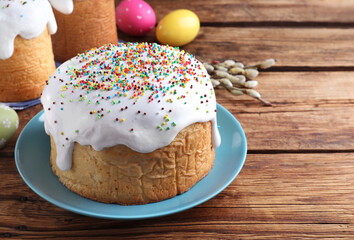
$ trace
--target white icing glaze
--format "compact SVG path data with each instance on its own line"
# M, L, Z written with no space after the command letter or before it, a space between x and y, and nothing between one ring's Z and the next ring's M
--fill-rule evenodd
M47 0L30 0L26 1L14 0L0 0L0 59L6 59L12 56L14 49L14 40L18 34L25 39L30 39L40 36L48 25L51 34L55 33L57 29L57 26L51 6Z
M49 0L53 8L54 8L58 11L64 14L71 14L73 11L73 0Z
M84 145L90 145L98 151L104 148L122 144L138 152L147 153L170 144L177 134L184 128L194 123L212 121L213 145L217 148L220 144L220 136L217 128L216 115L216 102L213 88L208 75L202 64L191 55L171 47L154 44L145 44L130 43L115 45L107 45L80 55L66 62L59 67L49 81L43 92L41 100L45 111L45 127L47 134L52 134L57 150L57 166L64 171L70 169L72 151L74 142ZM86 83L95 84L97 90L87 89ZM112 85L112 89L104 90L96 85L105 83L105 88ZM144 49L138 54L134 51L138 49ZM95 79L95 83L89 79Z

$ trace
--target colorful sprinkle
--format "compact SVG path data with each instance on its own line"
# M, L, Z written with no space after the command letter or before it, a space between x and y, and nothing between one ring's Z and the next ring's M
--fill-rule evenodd
M153 102L161 108L160 123L156 128L170 130L172 126L178 126L175 122L169 123L173 120L174 114L165 114L172 112L171 105L166 105L166 103L180 102L180 106L190 109L190 103L187 99L200 100L200 103L208 102L207 98L214 94L212 89L207 88L208 94L202 93L200 85L194 86L196 82L200 83L208 81L206 71L200 71L202 64L194 60L192 55L173 47L160 45L153 43L120 43L116 45L108 44L91 50L77 56L72 65L68 65L60 70L70 79L68 81L55 76L50 80L60 82L60 98L73 98L76 104L92 104L84 107L88 115L92 115L97 119L103 119L106 113L111 121L126 122L126 118L120 118L123 113L127 118L130 111L137 113L132 122L148 114L135 106L138 101L146 101L146 105ZM130 125L131 117L123 126L133 131ZM148 117L144 117L148 122L154 114L150 113ZM111 108L104 110L101 106ZM200 110L197 106L193 110ZM116 104L119 108L111 106ZM200 94L194 90L200 90ZM203 111L209 112L203 107ZM185 114L190 114L186 110Z

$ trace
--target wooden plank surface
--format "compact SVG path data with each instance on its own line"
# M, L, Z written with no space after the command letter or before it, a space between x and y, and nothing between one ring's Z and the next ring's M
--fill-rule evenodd
M308 154L306 158L299 158L299 154L249 154L245 166L240 175L228 188L216 197L205 203L186 212L147 221L115 221L83 217L58 208L37 196L24 184L19 175L15 173L14 164L11 158L3 159L0 163L0 169L4 169L9 165L13 166L10 172L0 171L1 175L8 180L0 182L0 187L3 191L0 195L0 232L5 232L13 236L25 236L45 239L59 232L61 236L92 237L106 237L107 231L120 237L137 237L157 234L161 237L169 237L172 231L175 237L189 236L193 237L200 236L195 232L206 234L211 238L224 236L231 239L234 234L245 234L244 237L260 236L275 236L283 231L292 236L304 237L308 236L317 237L323 236L332 237L350 237L354 232L353 226L354 222L354 191L351 187L352 183L345 180L354 178L354 165L349 166L354 157L354 153L342 153L333 155L323 154ZM246 224L252 233L248 235L244 233ZM300 232L293 229L305 227ZM310 226L317 229L312 231Z
M281 224L275 225L264 223L255 225L251 224L237 224L221 222L209 224L205 222L198 222L186 227L176 224L173 226L161 226L154 228L147 224L137 224L138 228L130 228L130 225L121 225L118 223L111 222L103 224L107 228L96 228L89 236L86 229L78 229L74 235L72 231L60 231L60 235L55 239L84 239L85 237L91 239L107 239L111 238L128 239L156 239L156 235L160 239L230 239L234 240L236 236L239 239L282 239L286 236L295 239L352 239L353 234L353 229L349 228L344 224L339 223L331 225L321 224ZM7 232L2 236L14 239L48 239L59 232L55 230L42 232L25 229L25 230L19 233L11 233ZM0 231L5 232L7 228L0 228Z
M275 27L277 28L253 27L244 28L236 27L202 27L196 39L182 48L193 54L203 61L231 59L236 59L242 62L249 63L257 62L269 58L273 58L277 59L276 68L283 67L293 67L309 69L318 67L325 71L335 68L345 68L354 69L354 46L353 42L354 36L354 28L302 28L295 27L293 28ZM134 37L128 36L119 31L119 37L127 41L147 41L151 42L156 40L154 32L150 32L145 38Z
M181 1L167 0L163 1L155 0L146 1L153 7L157 18L159 20L171 11L177 9L189 9L195 12L203 23L220 23L231 22L235 23L246 22L252 23L257 22L293 22L297 23L306 22L325 22L348 23L354 23L354 17L352 9L354 8L354 2L350 0L313 0L309 1L287 0L250 0L246 1L242 0L225 0L211 1L199 0L189 1L187 5L185 1Z

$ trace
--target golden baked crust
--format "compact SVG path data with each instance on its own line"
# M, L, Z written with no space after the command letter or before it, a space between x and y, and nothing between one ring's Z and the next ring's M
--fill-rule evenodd
M56 148L53 140L51 136L51 153L50 160L54 174L58 176L60 181L71 190L82 196L105 203L117 203L125 205L142 204L159 201L173 197L188 190L201 179L208 174L214 164L215 152L212 143L212 137L211 122L204 123L195 123L183 129L169 145L149 153L138 153L123 145L106 148L101 151L96 151L90 146L85 146L75 143L72 158L72 166L70 170L64 172L59 169L55 163L56 155Z
M54 11L58 27L57 33L52 36L54 55L56 60L63 62L75 56L79 53L81 53L94 47L98 47L105 44L118 42L117 31L115 20L115 9L114 0L99 0L99 4L97 0L89 0L79 1L75 0L73 13L68 15L63 14L55 10Z
M49 76L54 72L55 68L54 55L53 57L51 38L47 28L42 34L35 38L27 40L19 36L16 37L14 43L14 53L9 59L3 60L0 59L0 101L8 102L17 101L23 101L38 98L41 94L45 85L45 81L49 79Z

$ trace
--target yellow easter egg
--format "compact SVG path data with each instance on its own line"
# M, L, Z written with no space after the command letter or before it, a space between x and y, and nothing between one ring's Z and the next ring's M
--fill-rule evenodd
M167 44L173 46L181 46L186 44L192 41L197 35L199 31L200 27L200 22L198 16L193 12L189 10L185 9L180 9L171 12L164 17L158 24L156 31L156 36L158 41L163 44Z

